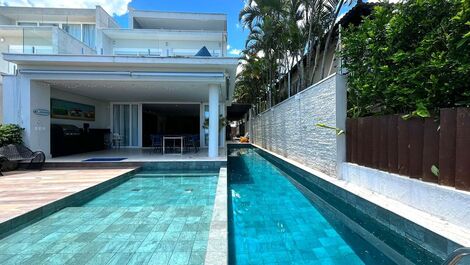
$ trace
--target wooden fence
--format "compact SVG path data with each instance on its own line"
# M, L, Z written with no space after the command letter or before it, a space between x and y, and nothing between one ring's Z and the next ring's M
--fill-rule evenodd
M378 116L348 119L346 132L347 142L347 161L361 165L403 175L460 189L470 191L470 108L458 108L454 109L441 109L439 121L432 118L414 118L407 120L402 119L400 115ZM439 175L434 174L431 169L434 164L439 170Z

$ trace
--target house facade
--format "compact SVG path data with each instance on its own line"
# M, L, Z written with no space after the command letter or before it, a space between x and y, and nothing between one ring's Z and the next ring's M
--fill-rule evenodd
M51 128L57 125L72 125L79 128L108 129L112 135L119 135L121 147L130 148L152 147L151 136L156 134L181 135L197 135L201 146L208 148L209 157L218 157L218 147L224 145L225 128L221 123L232 100L238 59L227 57L227 17L223 14L187 13L129 10L129 28L122 28L99 6L94 9L37 8L19 7L0 7L0 48L3 55L0 67L2 73L3 107L3 123L18 124L25 129L25 143L31 148L51 155Z

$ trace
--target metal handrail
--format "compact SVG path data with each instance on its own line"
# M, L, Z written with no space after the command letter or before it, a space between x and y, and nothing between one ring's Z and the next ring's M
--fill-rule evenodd
M466 256L470 255L470 247L463 247L455 250L449 255L442 265L457 265L462 258Z

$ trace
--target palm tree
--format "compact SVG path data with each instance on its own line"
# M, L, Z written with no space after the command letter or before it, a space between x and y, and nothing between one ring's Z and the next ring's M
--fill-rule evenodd
M321 62L321 75L324 75L326 52L330 44L335 21L342 6L352 0L247 0L246 4L239 14L239 19L244 28L250 30L245 45L245 50L242 57L243 73L239 74L237 85L240 91L236 94L245 100L250 100L255 104L254 100L264 100L263 92L267 94L266 100L271 107L272 98L279 98L279 93L282 88L280 81L282 77L288 75L295 65L298 65L302 89L312 83L319 64L321 50L323 49L323 58ZM245 71L257 71L255 77ZM248 91L251 88L253 92Z

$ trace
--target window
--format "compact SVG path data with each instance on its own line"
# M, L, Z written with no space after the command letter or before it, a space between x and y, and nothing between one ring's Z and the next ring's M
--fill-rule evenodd
M83 42L88 45L88 46L93 48L95 45L95 25L93 24L83 24Z
M81 25L79 24L63 24L63 29L72 36L79 40L81 40Z

